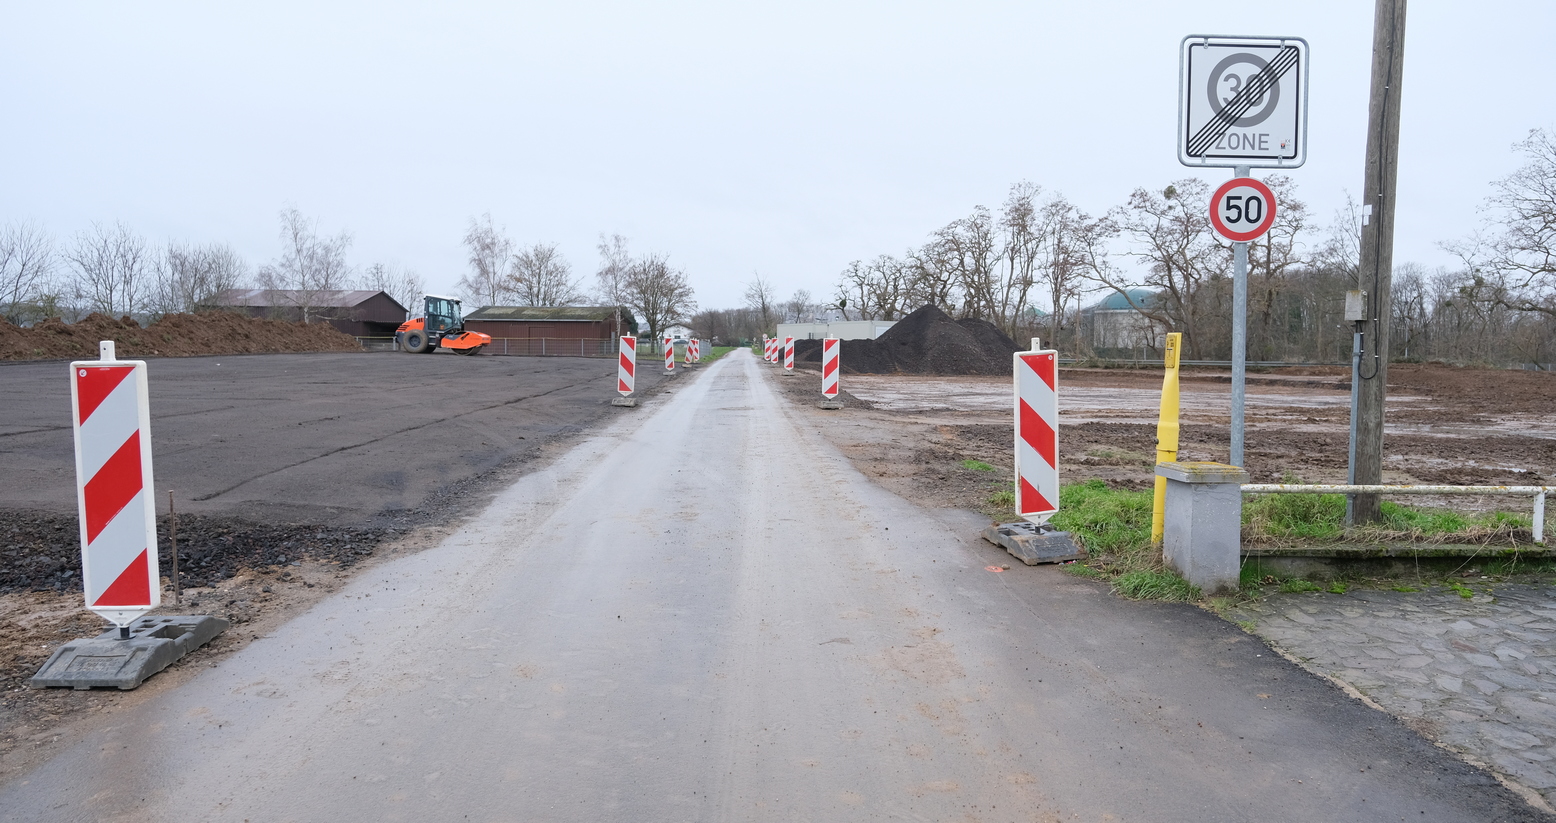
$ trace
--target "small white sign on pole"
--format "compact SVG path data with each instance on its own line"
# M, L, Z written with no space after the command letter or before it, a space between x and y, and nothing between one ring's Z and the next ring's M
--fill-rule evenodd
M1298 37L1238 37L1191 34L1181 42L1178 138L1179 162L1192 167L1254 167L1290 169L1302 166L1307 158L1308 43Z

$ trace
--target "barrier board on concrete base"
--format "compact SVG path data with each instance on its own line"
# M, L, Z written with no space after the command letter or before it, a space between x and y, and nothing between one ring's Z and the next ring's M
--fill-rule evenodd
M1070 533L1059 531L1051 525L1040 525L1026 522L991 525L981 534L986 540L1005 549L1012 555L1027 565L1063 562L1085 558L1087 554L1075 544Z
M130 690L225 631L230 625L227 620L207 615L157 615L133 621L128 627L129 638L122 638L120 629L111 629L95 638L72 641L58 648L28 682L32 688L65 687L81 690L100 687Z

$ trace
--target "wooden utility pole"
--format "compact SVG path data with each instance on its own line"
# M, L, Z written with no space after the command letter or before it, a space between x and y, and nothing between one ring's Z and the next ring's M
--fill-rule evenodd
M1391 301L1392 258L1406 7L1406 0L1376 0L1363 206L1364 213L1358 287L1367 292L1367 310L1359 372L1360 386L1357 399L1354 477L1357 484L1381 484ZM1352 511L1355 524L1380 520L1378 495L1354 495Z

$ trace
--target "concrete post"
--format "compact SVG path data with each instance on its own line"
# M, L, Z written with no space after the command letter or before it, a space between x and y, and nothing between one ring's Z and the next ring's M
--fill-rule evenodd
M1156 474L1166 480L1163 552L1165 565L1208 594L1237 590L1239 584L1240 556L1241 485L1248 482L1249 474L1239 467L1213 462L1160 462Z

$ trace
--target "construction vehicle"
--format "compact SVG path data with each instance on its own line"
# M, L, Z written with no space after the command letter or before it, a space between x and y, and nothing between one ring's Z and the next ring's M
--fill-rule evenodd
M411 319L399 326L395 334L396 348L411 353L431 353L440 347L462 355L473 355L492 342L488 334L464 330L460 299L428 294L425 298L424 316Z

